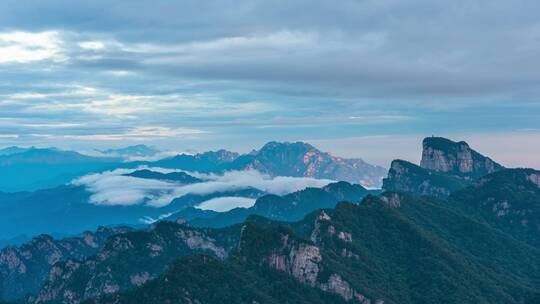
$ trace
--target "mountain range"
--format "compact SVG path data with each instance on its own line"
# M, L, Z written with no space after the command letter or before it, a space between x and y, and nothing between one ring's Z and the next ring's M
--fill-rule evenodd
M386 169L368 164L360 159L344 159L321 151L304 142L287 143L270 142L257 151L242 155L224 150L206 152L193 155L182 154L153 161L145 161L143 157L153 157L160 156L161 151L149 146L139 145L116 149L98 150L100 156L89 156L73 151L67 151L54 148L35 148L8 147L0 150L0 192L32 191L55 187L68 183L75 178L93 172L100 172L117 168L135 168L141 166L160 167L207 173L221 173L225 171L254 169L271 176L309 177L356 183L369 187L380 188L382 180L386 173Z
M357 183L370 188L380 188L382 179L386 174L386 169L378 166L371 165L360 159L347 159L334 156L329 153L323 152L309 144L301 142L289 143L269 142L259 150L255 150L247 154L242 155L224 150L193 155L181 155L151 163L152 166L203 172L221 172L229 170L242 170L253 169L274 176L310 177L314 178Z
M443 138L429 137L422 142L422 159L419 165L402 160L393 161L381 190L369 190L358 184L341 181L275 196L253 188L239 189L218 197L253 197L254 206L221 212L196 208L210 196L192 194L174 199L168 216L154 215L158 220L147 226L110 228L101 228L96 232L60 240L42 235L21 246L4 248L0 253L0 272L1 300L17 303L94 303L360 303L364 304L425 303L486 303L535 304L540 300L540 171L520 168L508 169L474 150L466 142L456 142ZM324 159L335 161L329 153L314 162L306 144L270 143L258 151L243 156L223 151L191 155L184 155L158 161L165 167L180 169L200 165L202 173L215 173L232 168L256 169L267 174L319 177L337 173ZM138 181L164 182L187 186L204 185L207 175L136 169L123 174ZM47 219L50 215L47 209L23 201L51 201L51 196L39 192L31 193L4 194L0 197L13 205L33 206ZM137 205L133 206L104 206L112 213L140 209L148 213L153 207ZM55 205L59 214L66 209L65 201L71 201L62 188L54 197L63 197ZM65 186L74 193L86 193L85 205L91 194L82 186ZM307 160L298 161L298 156L307 154ZM30 198L39 193L43 199ZM308 169L315 162L317 170Z

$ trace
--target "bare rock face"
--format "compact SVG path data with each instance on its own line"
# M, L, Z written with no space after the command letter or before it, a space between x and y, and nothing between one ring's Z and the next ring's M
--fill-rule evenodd
M348 282L343 279L340 275L336 274L332 274L326 283L321 283L319 287L324 291L336 293L346 300L348 301L355 300L355 302L365 304L371 304L371 300L370 300L363 295L354 290Z
M397 193L387 193L384 195L380 196L381 200L385 203L385 205L396 208L401 206L401 198L399 194Z
M527 178L529 181L536 185L540 188L540 174L533 173L533 174L528 175Z
M423 146L422 159L420 165L422 168L439 172L456 174L468 178L476 178L499 170L503 168L501 165L471 149L467 143L463 141L459 142L454 142L445 138L435 137L428 137L423 140Z
M85 232L79 237L68 238L60 240L56 240L47 235L41 235L34 238L29 242L19 247L7 247L0 251L0 300L14 300L22 297L28 293L36 293L47 279L50 271L57 262L65 261L69 259L83 259L94 254L104 245L107 238L114 234L127 232L130 228L107 228L101 227L95 232Z
M46 303L50 302L76 304L88 299L114 293L139 286L154 278L165 271L173 260L180 256L191 255L199 253L206 253L211 254L220 259L225 259L232 247L237 241L232 240L230 246L226 247L203 229L193 228L171 222L160 222L152 227L149 231L137 231L114 236L110 238L105 246L94 256L81 261L69 261L56 264L50 273L49 277L37 295L35 303Z
M303 243L290 242L288 235L284 235L282 238L282 247L276 252L271 253L267 260L270 267L280 271L286 272L302 282L314 286L316 283L318 274L320 270L318 263L322 262L322 257L319 248L315 246Z

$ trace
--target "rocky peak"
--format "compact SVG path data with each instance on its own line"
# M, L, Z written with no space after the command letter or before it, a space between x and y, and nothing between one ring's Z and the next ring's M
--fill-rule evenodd
M489 158L475 151L464 141L456 142L440 137L426 137L423 141L422 159L420 165L422 168L439 172L449 173L472 178L476 178L502 169L504 167Z

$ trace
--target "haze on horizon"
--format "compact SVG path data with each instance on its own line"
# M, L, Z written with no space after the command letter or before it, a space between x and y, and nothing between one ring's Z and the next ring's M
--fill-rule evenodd
M323 150L347 157L362 157L367 161L385 166L394 158L418 160L421 138L432 134L468 141L471 146L508 166L527 166L540 168L540 86L540 19L530 12L540 11L540 3L536 1L393 1L344 1L338 6L331 1L199 1L80 1L75 5L70 1L8 1L0 3L0 146L20 145L54 146L67 149L86 150L144 143L164 149L201 151L222 148L246 152L269 141L306 141Z

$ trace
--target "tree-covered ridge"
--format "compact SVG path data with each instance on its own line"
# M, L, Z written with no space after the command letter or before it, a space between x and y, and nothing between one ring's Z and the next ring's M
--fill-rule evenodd
M510 234L516 238L540 248L540 171L529 169L506 169L481 178L471 186L452 194L450 198L451 203L456 205L469 214L477 219L485 222L494 227Z
M196 227L209 227L220 228L244 222L251 215L257 215L280 221L297 221L303 219L306 215L315 210L325 208L333 208L340 201L360 202L364 197L370 193L374 194L380 192L376 190L368 190L358 184L351 184L347 182L339 182L329 184L321 188L317 188L309 187L305 189L281 196L275 195L265 195L258 198L253 206L248 208L236 208L222 213L203 211L191 208L182 210L171 216L167 219L172 220L182 219L189 224Z
M223 301L233 303L248 303L253 300L263 303L275 303L276 299L286 303L295 303L299 301L294 291L305 287L306 299L325 290L325 296L312 303L336 303L332 296L336 294L343 299L359 303L382 301L390 303L523 303L537 296L540 279L540 251L521 242L504 233L466 215L460 208L445 201L426 198L416 198L403 194L388 192L379 197L369 196L360 204L340 203L335 209L314 212L301 221L290 224L275 222L259 217L251 217L241 230L239 242L228 258L221 262L207 257L183 259L162 276L134 290L97 299L92 303L136 303L136 298L155 298L172 303L188 303L197 299L204 303L213 303L216 299L202 296L210 290L220 295ZM210 279L214 274L218 277L239 276L239 282L246 278L255 283L237 292L227 293L231 286ZM272 286L283 284L285 299L263 287L252 290L251 286L267 284L265 276L273 276ZM217 272L205 271L205 263L210 263ZM167 285L177 292L168 293ZM201 283L193 286L192 281ZM205 284L200 281L209 278Z

